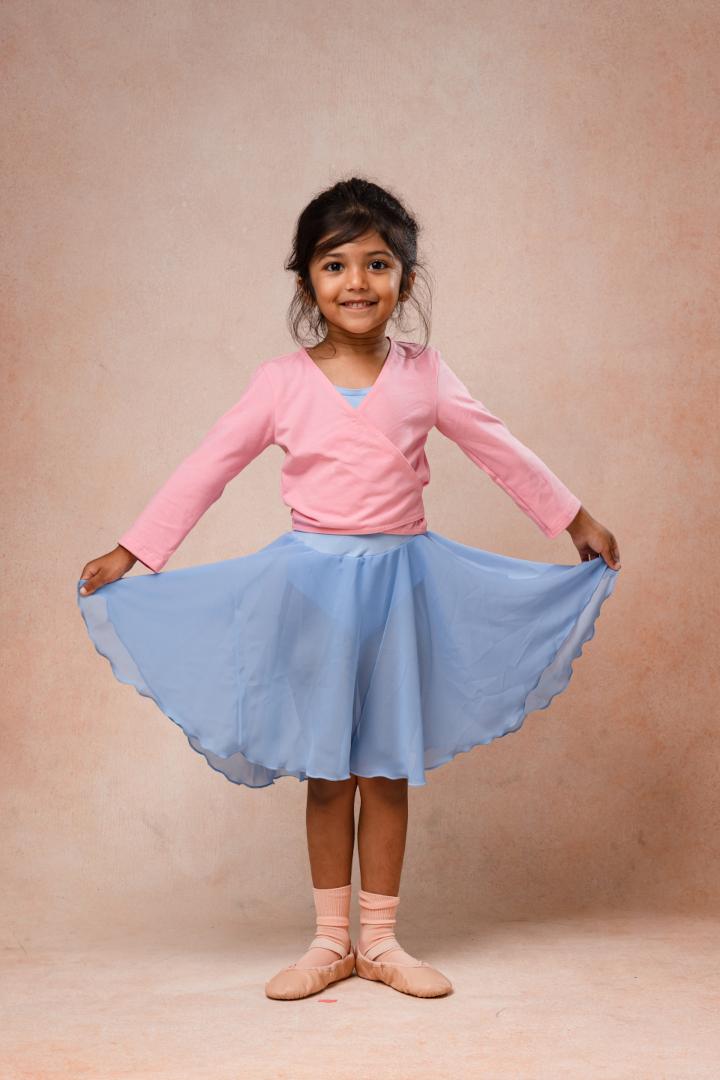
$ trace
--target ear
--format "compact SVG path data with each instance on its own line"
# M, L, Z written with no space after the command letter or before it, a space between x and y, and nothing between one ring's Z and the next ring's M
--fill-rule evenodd
M298 274L297 279L297 291L302 294L309 302L314 303L314 299L311 293L305 284L302 278Z
M399 300L402 301L406 300L410 297L412 290L413 285L416 277L416 273L413 269L408 276L408 285L404 292L401 292L399 296Z

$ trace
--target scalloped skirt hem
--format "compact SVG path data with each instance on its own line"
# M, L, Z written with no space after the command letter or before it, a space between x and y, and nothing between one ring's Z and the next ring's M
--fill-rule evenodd
M327 534L290 530L250 555L177 570L120 578L84 598L77 581L77 602L95 650L108 660L115 678L150 699L184 732L191 747L230 782L254 788L266 787L287 776L342 781L355 776L406 779L410 786L426 786L426 773L471 750L520 729L529 713L545 709L571 682L574 662L593 635L603 601L613 592L618 574L600 558L571 565L531 562L459 543L430 530L419 534Z

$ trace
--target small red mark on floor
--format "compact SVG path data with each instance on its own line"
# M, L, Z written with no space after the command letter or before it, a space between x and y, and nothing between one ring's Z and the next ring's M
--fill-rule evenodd
M319 999L317 1000L321 1003L336 1003L338 999Z

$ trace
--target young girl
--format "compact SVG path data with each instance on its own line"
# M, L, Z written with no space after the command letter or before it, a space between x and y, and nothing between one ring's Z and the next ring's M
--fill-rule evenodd
M307 833L318 931L307 952L268 981L264 992L273 999L303 998L353 973L422 998L443 995L453 988L445 975L403 949L394 935L407 825L407 787L426 785L425 773L478 746L519 729L528 712L544 709L565 688L620 568L617 542L550 469L466 388L435 347L386 336L386 325L415 295L418 225L394 196L371 182L351 178L319 194L300 214L288 269L297 275L290 324L296 342L303 321L320 342L266 359L256 367L244 392L161 487L112 551L87 563L78 584L77 600L92 641L119 679L155 701L211 766L234 783L262 788L287 775L307 782ZM567 530L582 558L575 566L511 558L450 540L428 528L421 494L431 475L423 447L433 425L454 442L552 539ZM233 477L272 443L283 448L282 493L293 527L256 552L224 561L159 573L177 547ZM361 791L358 843L361 872L359 940L351 947L349 924L356 787ZM155 573L122 579L137 559Z

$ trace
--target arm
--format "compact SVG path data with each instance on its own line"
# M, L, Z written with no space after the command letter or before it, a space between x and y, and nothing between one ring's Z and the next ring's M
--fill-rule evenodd
M435 426L445 435L458 444L464 453L499 485L548 537L554 538L572 522L581 507L581 502L544 463L539 457L512 434L500 418L494 415L479 401L474 399L465 385L438 354L437 410Z
M206 510L219 498L228 482L274 441L274 402L270 377L263 363L253 373L245 391L238 401L218 419L193 452L185 458L117 542L153 571L159 571Z

